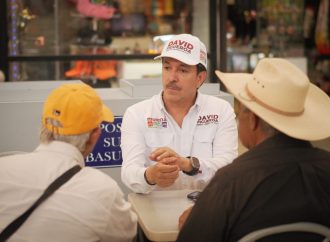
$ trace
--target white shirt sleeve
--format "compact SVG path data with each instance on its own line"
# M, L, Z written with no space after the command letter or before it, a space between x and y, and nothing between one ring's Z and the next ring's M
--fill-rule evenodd
M149 185L144 178L144 173L148 165L148 161L146 157L146 151L147 149L144 135L141 127L143 120L138 116L143 114L137 114L132 108L128 108L125 113L123 119L121 129L121 145L123 160L121 171L121 177L124 184L133 191L137 193L148 193L153 190L153 186Z

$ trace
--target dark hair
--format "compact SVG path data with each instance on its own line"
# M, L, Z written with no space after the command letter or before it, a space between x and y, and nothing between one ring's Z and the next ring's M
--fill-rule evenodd
M199 63L200 64L195 65L197 66L197 74L198 74L204 71L207 71L205 67L203 66L205 65L203 65Z

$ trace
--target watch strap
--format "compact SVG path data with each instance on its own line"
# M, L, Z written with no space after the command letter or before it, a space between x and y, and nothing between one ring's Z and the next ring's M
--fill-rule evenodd
M148 185L153 186L157 184L155 183L150 183L147 178L146 173L146 169L144 173L144 178L146 182Z
M185 158L188 158L190 161L192 166L192 170L190 172L184 171L182 172L185 173L186 175L193 176L199 173L199 168L194 167L193 164L193 160L192 162L193 157L189 156Z

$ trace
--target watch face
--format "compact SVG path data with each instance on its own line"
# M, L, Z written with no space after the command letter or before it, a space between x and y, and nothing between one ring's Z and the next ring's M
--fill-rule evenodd
M193 169L197 169L197 171L200 167L200 164L198 159L195 157L191 157L191 160Z

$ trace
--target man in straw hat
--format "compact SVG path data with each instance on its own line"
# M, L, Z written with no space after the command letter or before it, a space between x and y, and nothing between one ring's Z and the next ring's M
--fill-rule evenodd
M136 234L137 224L136 214L131 210L131 205L124 200L122 192L114 180L107 175L93 168L85 167L84 158L91 152L101 133L100 123L103 121L112 122L114 118L112 112L104 105L94 89L85 84L76 83L62 85L51 92L44 104L40 137L40 144L34 152L7 156L0 158L0 232L4 231L5 227L22 214L33 204L49 185L53 181L66 171L75 166L83 168L63 185L38 207L33 212L11 237L9 241L58 241L65 242L80 241L131 241Z
M207 53L205 45L195 36L188 34L179 34L172 37L165 45L160 56L155 59L162 59L162 78L163 90L151 98L138 103L128 108L124 114L121 132L121 145L123 157L122 180L132 191L139 193L148 193L154 190L195 189L203 189L215 173L217 169L230 163L237 155L238 137L234 111L228 102L213 96L202 94L198 90L205 80L207 75Z
M239 103L238 118L239 136L242 142L249 150L233 161L233 163L219 170L203 192L193 208L185 211L180 218L179 222L181 230L177 241L224 241L228 242L237 241L242 237L252 231L271 226L297 222L312 222L330 226L330 153L312 146L309 141L324 139L330 136L330 99L324 92L310 82L307 76L298 68L286 60L278 58L265 58L260 61L252 74L215 72L227 88L235 97ZM292 241L302 241L293 236ZM287 241L278 237L278 241Z

